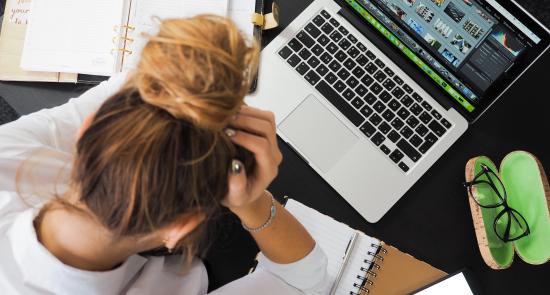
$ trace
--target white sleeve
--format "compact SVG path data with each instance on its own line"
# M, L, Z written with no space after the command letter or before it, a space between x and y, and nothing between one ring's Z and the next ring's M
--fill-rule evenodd
M279 264L271 261L261 253L258 262L259 262L255 272L222 287L209 294L213 295L251 295L255 294L270 295L289 294L287 295L302 294L327 294L328 290L327 281L327 259L325 254L317 244L307 256L296 262L288 264Z
M71 159L75 145L77 132L86 116L92 112L96 111L103 102L118 90L126 80L127 74L119 74L89 90L79 97L70 100L66 104L50 109L46 109L24 116L13 122L0 126L0 190L9 191L15 191L15 177L20 166L31 158L33 178L32 180L36 186L54 180L56 171L67 167L67 159Z

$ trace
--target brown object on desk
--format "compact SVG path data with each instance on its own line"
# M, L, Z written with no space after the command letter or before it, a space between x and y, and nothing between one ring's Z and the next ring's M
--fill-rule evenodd
M366 276L367 280L365 280L364 288L369 291L363 290L361 294L374 294L395 295L408 294L444 277L446 273L395 248L382 242L381 250L378 252L374 266Z

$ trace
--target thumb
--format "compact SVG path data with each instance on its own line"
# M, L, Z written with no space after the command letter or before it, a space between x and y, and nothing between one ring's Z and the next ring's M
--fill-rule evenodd
M230 170L228 176L228 193L226 197L222 202L223 205L229 207L238 207L247 202L247 178L245 169L244 165L241 161L234 159L231 164Z

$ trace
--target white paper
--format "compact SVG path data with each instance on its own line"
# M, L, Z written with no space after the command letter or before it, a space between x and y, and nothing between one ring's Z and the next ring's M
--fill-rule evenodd
M232 19L243 33L251 39L252 39L253 35L253 31L254 27L252 23L252 16L255 11L255 1L251 0L230 0L229 4L228 13L228 17Z
M7 17L9 22L16 24L24 24L24 25L28 24L28 20L30 12L31 4L31 0L7 0L11 2L10 9L9 11L5 11L4 17Z
M467 281L462 273L459 273L438 283L415 294L420 295L443 295L441 294L450 295L471 295L473 294L471 290Z
M222 16L227 16L228 0L183 0L184 13L183 17L190 17L201 14L214 14Z

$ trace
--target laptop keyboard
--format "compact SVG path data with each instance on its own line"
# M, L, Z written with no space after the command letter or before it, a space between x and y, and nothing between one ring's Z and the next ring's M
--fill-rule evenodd
M447 120L388 67L372 52L325 10L322 10L277 53L348 119L375 145L402 170L406 173L410 168L407 163L415 163L452 127L451 123Z

